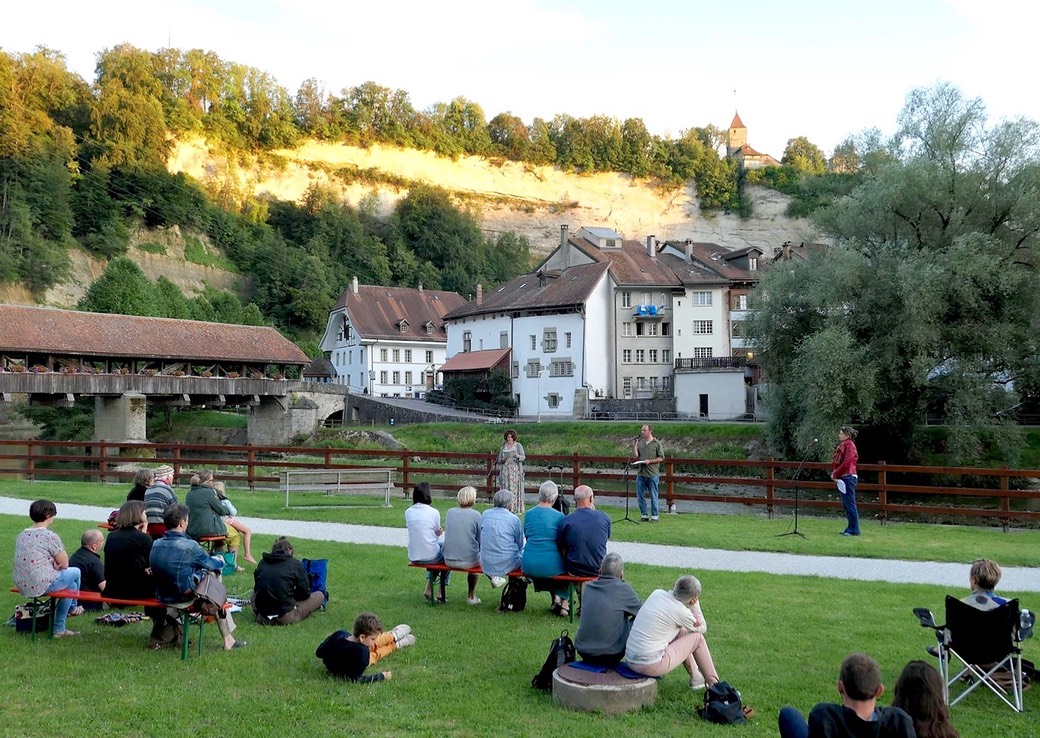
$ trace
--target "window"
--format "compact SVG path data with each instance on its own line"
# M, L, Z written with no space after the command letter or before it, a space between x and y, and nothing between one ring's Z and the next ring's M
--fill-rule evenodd
M401 333L405 332L409 325L408 321L406 319L402 319L399 323L398 326Z
M425 353L425 362L432 365L434 358L434 352L431 350L427 350Z
M651 390L656 391L658 387L658 377L654 376L655 377L649 377L649 386Z
M732 306L733 310L748 310L748 295L744 294L739 294L737 295L733 295Z
M664 321L661 325L661 335L666 336L670 335L671 329L670 323Z
M550 377L574 377L574 364L570 360L562 359L553 359L550 364Z
M713 321L709 320L695 320L693 323L693 334L698 335L709 335L713 334Z
M550 353L557 351L557 333L555 329L545 329L543 333L543 352Z
M392 359L394 363L400 363L400 349L392 349Z
M526 374L528 378L536 378L540 376L541 369L539 360L528 360L526 367Z
M560 395L556 393L550 393L546 395L547 404L548 408L553 409L559 408L560 400Z
M644 335L645 331L645 327L646 327L644 323L635 323L636 332L636 336L640 336Z
M414 382L412 380L413 378L413 371L407 371L404 373L405 383L406 385L410 385Z
M513 360L511 367L511 378L519 378L519 362Z
M623 377L623 394L625 398L631 398L632 394L632 381L631 377Z
M572 336L571 332L565 332L565 348L571 348L572 344Z
M388 353L387 349L383 348L381 349L380 350L380 361L382 362L386 362L387 360Z
M462 352L471 352L472 341L471 331L465 331L463 334L463 345Z
M633 324L630 322L623 322L622 327L622 336L633 336Z
M623 352L623 363L632 363L632 350L626 348Z
M652 323L647 325L647 336L658 336L658 324Z
M404 353L404 359L405 363L411 363L412 361L412 350L405 350Z
M663 363L671 364L671 350L667 349L663 349L661 352L661 358Z
M392 382L395 386L400 384L400 372L395 370L392 374Z
M648 355L649 363L658 363L658 350L654 349L648 350Z
M743 338L745 333L744 328L745 324L743 320L739 321L731 321L731 337L736 338Z
M631 308L631 292L622 292L621 296L622 302L622 308Z
M502 331L504 332L500 332L500 349L507 348L509 344L509 339L508 332Z
M758 257L749 257L748 262L748 267L749 271L757 271L758 267Z
M694 358L712 358L712 347L694 347Z
M692 300L694 306L712 306L712 293L709 291L698 291L691 294Z
M667 390L671 389L671 376L663 376L662 379L662 389Z
M637 349L635 353L636 359L636 363L645 363L645 349Z
M387 384L388 380L388 371L381 371L379 374L379 380L381 384Z
M434 327L432 322L428 322L424 324L424 330L427 335L431 335L433 331L433 327Z
M537 350L537 339L535 335L531 335L530 338L530 349L533 351Z
M646 389L646 378L641 376L636 378L636 386L638 390L642 390Z

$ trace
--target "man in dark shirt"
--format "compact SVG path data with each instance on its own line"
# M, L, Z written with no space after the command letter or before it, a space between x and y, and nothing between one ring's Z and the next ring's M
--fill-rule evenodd
M916 738L911 717L901 709L893 707L878 707L875 702L884 692L879 665L870 657L861 653L851 653L843 660L837 686L843 704L821 703L813 707L807 723L798 711L790 707L784 707L779 714L780 738Z
M264 553L254 573L254 588L252 603L257 622L262 625L290 625L304 620L325 603L325 596L322 591L311 592L309 579L302 563L293 557L293 548L288 538L280 537L274 543L270 553Z
M627 641L633 620L643 603L629 584L623 580L623 559L618 553L608 553L602 561L599 578L584 585L582 596L582 615L575 639L576 649L581 659L589 663L605 666L614 666L624 659Z
M607 542L611 532L611 521L606 514L595 509L593 490L585 484L576 488L573 493L576 509L565 517L559 529L557 541L563 557L567 573L576 576L597 576L606 551Z
M81 547L71 555L68 566L80 568L81 573L80 591L103 592L106 586L104 567L99 553L104 543L104 536L99 530L89 529L82 534L81 541ZM83 602L82 607L86 610L102 610L102 603Z

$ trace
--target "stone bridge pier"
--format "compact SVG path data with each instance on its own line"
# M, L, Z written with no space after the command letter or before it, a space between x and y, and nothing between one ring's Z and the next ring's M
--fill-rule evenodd
M333 394L314 392L294 392L283 397L275 396L261 397L259 403L250 407L248 419L247 440L250 445L285 445L298 436L310 436L332 414L345 412L347 396L341 390Z
M147 397L143 394L136 392L128 392L117 396L95 396L94 440L106 439L110 441L147 443L146 423Z

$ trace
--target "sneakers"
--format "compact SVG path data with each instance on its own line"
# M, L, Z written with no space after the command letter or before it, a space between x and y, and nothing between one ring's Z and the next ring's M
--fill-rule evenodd
M490 577L490 582L493 589L496 589L505 585L507 581L507 577L496 576Z
M402 637L397 640L397 648L400 649L412 646L417 642L417 638L414 634L408 633Z
M691 674L690 683L690 689L696 691L702 690L706 688L706 683L704 677L700 672L701 671L695 669L693 674Z
M406 624L400 624L390 631L400 647L400 641L411 633L411 627Z
M659 517L657 516L653 516L650 518L650 522L655 523L659 522Z
M641 515L641 518L640 518L642 522L648 522L650 518L646 515Z
M480 605L482 601L479 597L473 596L475 597L467 597L467 604L473 606Z

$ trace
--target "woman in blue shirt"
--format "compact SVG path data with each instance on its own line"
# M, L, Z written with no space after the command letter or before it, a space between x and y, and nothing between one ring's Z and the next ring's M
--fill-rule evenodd
M533 578L536 591L549 591L553 593L553 600L550 611L558 615L569 616L569 590L565 587L561 588L545 579L565 573L564 562L557 544L558 533L560 526L564 519L564 515L552 507L558 496L558 487L553 481L546 481L540 486L538 495L539 501L538 505L527 512L524 519L524 531L527 542L523 552L522 568L525 574Z

